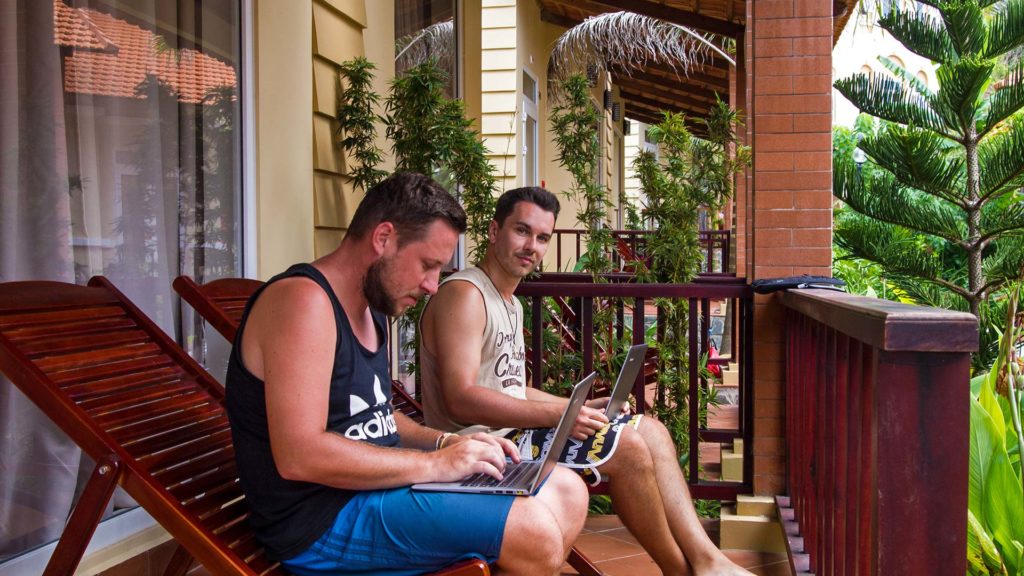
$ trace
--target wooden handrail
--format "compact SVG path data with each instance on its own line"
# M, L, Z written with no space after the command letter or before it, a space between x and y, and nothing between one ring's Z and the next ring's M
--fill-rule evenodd
M701 274L730 274L731 230L700 230L699 240L703 248L704 256L704 264ZM630 262L640 260L649 265L649 259L645 253L646 238L657 231L645 230L612 230L611 234L616 243L610 256L620 270L632 270ZM555 228L551 242L554 247L555 263L555 271L561 271L578 260L584 251L583 240L588 231L581 229ZM568 239L568 244L563 255L563 238ZM717 261L719 266L713 265Z
M605 282L594 282L590 274L544 273L539 278L520 283L516 293L530 301L526 304L532 311L530 356L528 362L533 386L540 386L544 374L541 335L546 327L541 323L544 298L571 299L580 312L575 328L578 332L578 350L582 358L582 370L585 374L593 369L598 356L593 335L596 329L610 329L621 335L624 331L622 308L627 307L635 311L643 311L657 299L684 300L690 312L688 357L697 358L708 350L708 330L698 330L699 326L709 326L709 300L731 300L735 313L732 333L734 356L740 367L740 422L737 430L720 430L701 427L697 414L699 387L707 385L699 377L696 362L691 362L688 376L690 420L690 458L687 473L687 480L694 498L735 499L737 494L749 493L752 488L753 403L751 362L752 320L752 290L743 278L724 277L688 284L631 284L632 275L620 274L606 275ZM698 445L700 441L728 443L741 436L744 440L744 469L743 482L716 482L699 479ZM603 300L620 309L611 327L596 327L594 323L594 303ZM642 342L645 336L644 314L634 312L631 326L633 343ZM634 383L634 396L642 400L645 395L645 383L641 374ZM638 402L638 410L643 411L642 402Z
M786 430L788 503L787 533L797 550L791 558L794 572L810 571L816 574L964 574L966 570L967 469L969 428L968 407L970 352L977 350L978 322L971 314L908 305L825 290L789 290L778 298L787 309L786 336Z

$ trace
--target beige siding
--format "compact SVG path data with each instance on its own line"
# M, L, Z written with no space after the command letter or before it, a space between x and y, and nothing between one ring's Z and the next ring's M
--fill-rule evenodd
M513 188L516 184L518 141L516 135L517 122L507 122L518 110L517 102L519 75L516 35L517 19L517 0L481 0L480 15L480 101L481 133L485 145L489 151L489 158L498 173L498 190Z
M256 166L257 221L249 224L257 229L257 276L266 279L298 261L308 260L314 255L313 160L313 127L310 121L313 82L311 66L295 64L310 61L312 0L295 0L287 2L255 2L255 34L256 70L255 78Z
M362 192L355 192L348 174L353 162L336 146L337 124L334 119L339 88L338 69L343 62L364 55L378 66L374 88L383 98L386 94L387 84L394 74L393 53L393 2L350 0L313 0L312 9L313 40L312 45L313 97L312 124L314 188L314 255L318 257L333 250L341 240L356 206L362 197ZM382 127L377 145L386 150Z

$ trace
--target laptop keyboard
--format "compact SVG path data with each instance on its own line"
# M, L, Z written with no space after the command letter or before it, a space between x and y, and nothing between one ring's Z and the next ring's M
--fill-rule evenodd
M484 473L477 473L463 481L460 485L470 487L505 487L517 484L520 480L520 478L533 470L535 462L521 462L516 464L510 464L506 465L503 477L500 481L493 477Z

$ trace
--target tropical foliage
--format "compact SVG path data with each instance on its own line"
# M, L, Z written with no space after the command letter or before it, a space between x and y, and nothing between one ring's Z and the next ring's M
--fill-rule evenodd
M707 126L707 137L697 138L686 128L684 116L665 111L663 122L649 128L651 140L659 144L660 158L648 151L640 153L633 164L647 199L643 214L658 232L649 236L647 249L652 264L650 270L642 269L638 275L643 282L687 283L697 276L701 268L703 253L699 242L698 211L702 207L716 213L733 194L733 178L749 164L750 150L740 144L734 131L736 126L742 125L742 118L720 100L702 122ZM665 299L656 301L664 330L659 339L658 399L654 411L672 433L677 445L686 446L688 433L686 403L688 391L688 331L689 319L687 302ZM702 388L698 412L703 420L710 397Z
M892 5L878 23L911 51L938 63L938 90L933 91L894 60L880 59L891 74L858 74L834 83L839 91L864 112L885 121L857 144L871 161L860 168L850 155L835 155L833 191L851 209L835 221L835 243L851 255L879 264L892 282L899 282L916 301L969 310L990 326L984 317L984 302L1009 282L1021 277L1024 264L1024 208L1018 191L1024 180L1024 62L1015 62L1002 79L995 76L1000 57L1024 44L1024 3L1018 0L1000 2L959 0Z
M377 132L376 125L378 118L374 110L378 105L379 97L372 89L373 73L375 66L365 58L361 57L343 63L339 69L339 85L336 118L338 125L339 146L351 152L351 157L357 161L358 165L349 168L349 174L356 189L367 190L386 176L386 171L376 168L382 162L382 151L376 145Z
M496 181L493 167L487 159L487 151L466 115L464 102L445 97L446 74L431 59L394 78L387 101L384 119L387 135L391 143L397 170L409 170L431 175L442 182L459 197L468 214L468 237L473 247L472 260L481 255L486 246L487 227L493 214L493 192Z
M1024 575L1024 486L1022 482L1021 449L1024 444L1020 413L1024 410L1024 361L1019 354L1024 341L1020 317L1016 312L1024 287L1016 282L1009 291L1009 302L1007 308L1007 330L1000 341L998 357L989 372L972 380L970 415L968 530L968 575Z
M606 188L597 181L599 151L598 129L602 118L591 100L591 84L585 75L577 74L566 79L562 85L563 98L555 107L550 117L551 129L559 153L558 162L568 170L574 182L567 194L582 207L577 216L580 225L587 230L586 240L587 244L586 254L581 257L586 262L588 271L596 275L611 271L610 251L613 241L610 228L606 223L609 204Z

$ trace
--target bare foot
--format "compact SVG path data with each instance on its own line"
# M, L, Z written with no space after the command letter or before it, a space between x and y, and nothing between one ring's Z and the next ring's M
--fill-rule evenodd
M716 557L711 560L707 565L693 567L693 571L696 576L754 576L754 574L736 564L723 554L719 553Z

